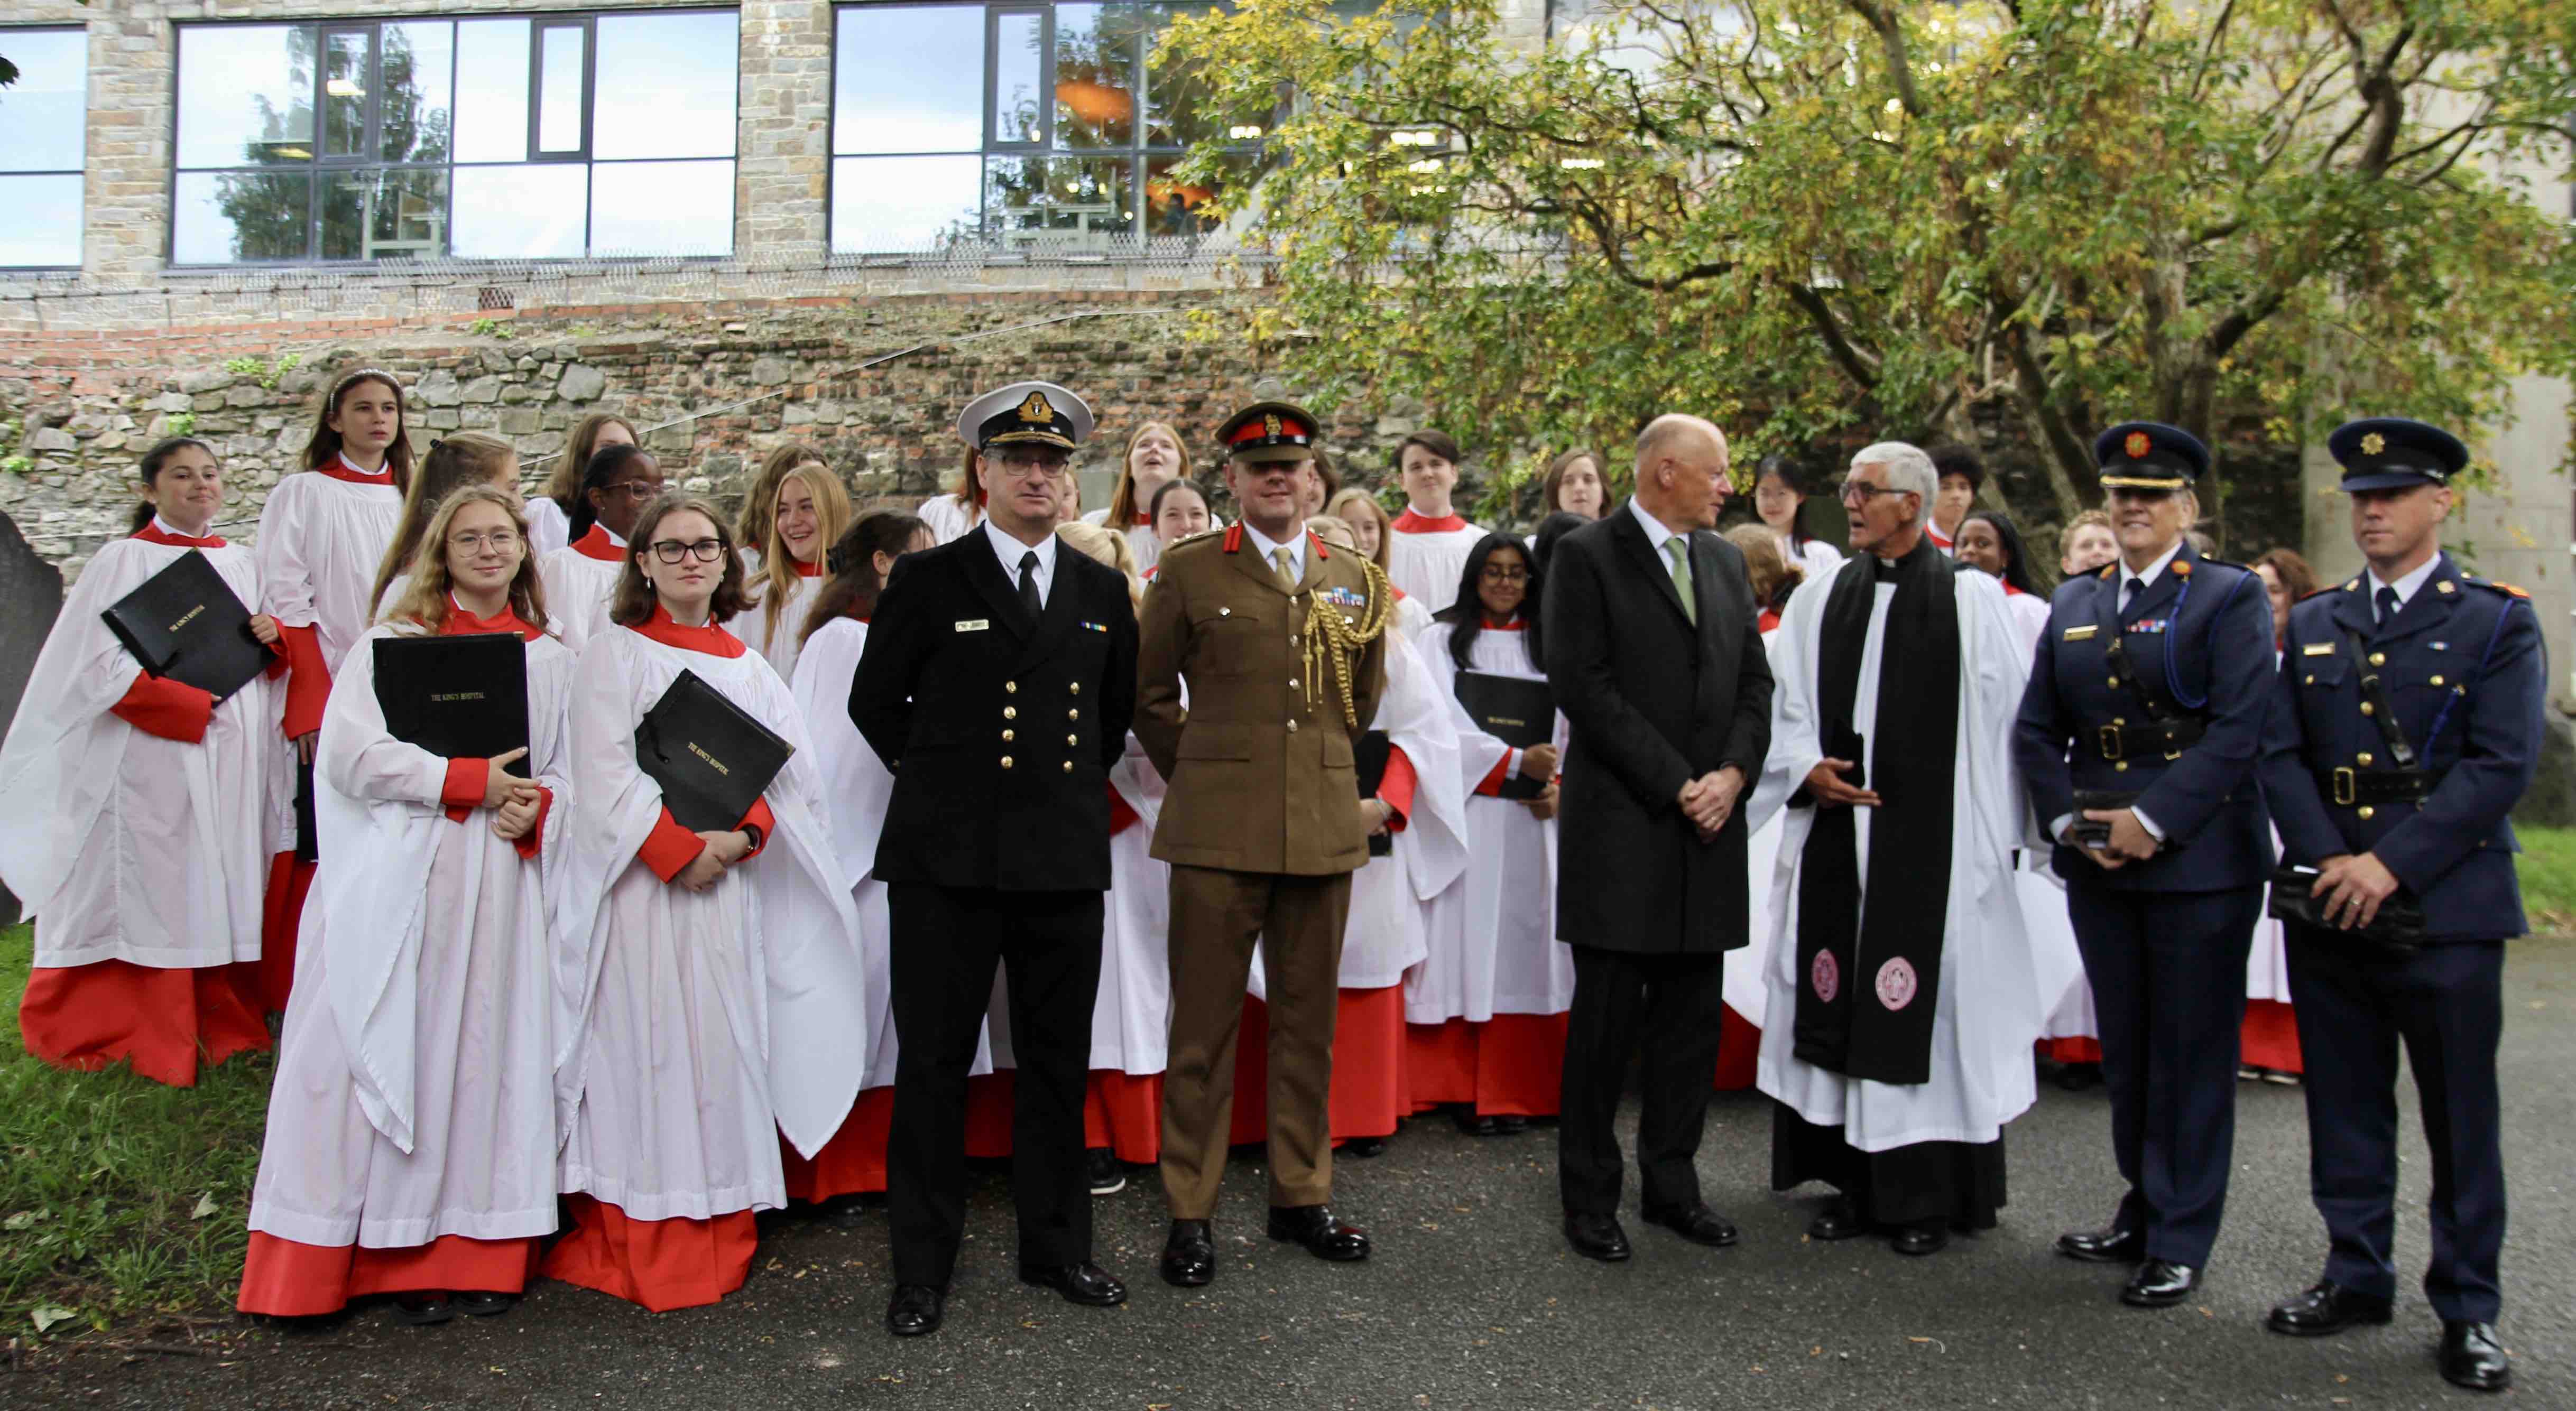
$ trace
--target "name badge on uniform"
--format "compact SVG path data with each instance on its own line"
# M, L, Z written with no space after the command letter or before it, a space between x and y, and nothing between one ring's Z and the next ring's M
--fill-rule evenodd
M989 620L985 619L957 620L954 625L954 630L960 633L989 630Z
M2333 643L2327 642L2305 644L2302 649L2303 656L2327 656L2332 655L2335 649Z
M2098 625L2084 625L2065 629L2062 635L2062 641L2080 641L2092 639L2098 631Z

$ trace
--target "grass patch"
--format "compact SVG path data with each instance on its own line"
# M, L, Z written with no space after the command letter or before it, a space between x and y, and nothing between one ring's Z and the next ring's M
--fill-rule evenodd
M2517 860L2520 882L2532 931L2537 934L2576 935L2576 829L2531 827L2515 829L2523 850Z
M24 1053L15 1016L33 958L31 931L22 924L0 934L0 1207L0 1326L20 1335L32 1330L38 1309L71 1313L53 1330L57 1335L160 1313L185 1313L230 1306L247 1246L246 1222L273 1068L270 1054L239 1055L201 1073L197 1087L179 1090L136 1076L124 1067L88 1074L59 1071Z

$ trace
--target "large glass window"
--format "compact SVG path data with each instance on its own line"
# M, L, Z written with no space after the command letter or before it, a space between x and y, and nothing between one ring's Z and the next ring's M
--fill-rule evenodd
M737 112L738 18L730 10L280 24L205 24L180 27L172 259L176 265L317 261L366 262L444 257L507 259L634 255L724 255L732 250Z
M926 253L960 242L987 242L1006 251L1099 252L1137 235L1196 236L1211 228L1200 209L1214 192L1170 180L1168 172L1191 145L1220 135L1242 143L1234 169L1247 182L1258 169L1258 129L1216 131L1201 86L1185 73L1153 70L1147 60L1163 27L1193 7L1139 3L861 3L840 6L836 15L831 230L836 253Z
M70 267L81 263L88 35L82 28L0 29L0 50L21 72L16 84L0 90L0 268Z

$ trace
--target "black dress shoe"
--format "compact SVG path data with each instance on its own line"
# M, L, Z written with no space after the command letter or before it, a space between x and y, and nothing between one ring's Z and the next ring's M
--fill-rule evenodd
M1590 1215L1567 1212L1564 1218L1564 1233L1572 1249L1585 1257L1604 1262L1624 1262L1633 1255L1630 1242L1618 1219L1612 1215Z
M456 1291L449 1300L457 1311L471 1316L482 1317L494 1316L508 1312L516 1306L519 1300L518 1295L487 1291Z
M1019 1276L1023 1282L1055 1290L1068 1302L1083 1306L1102 1307L1119 1305L1127 1300L1127 1291L1122 1282L1088 1261L1080 1264L1065 1266L1020 1265Z
M1529 1120L1523 1115L1504 1114L1491 1118L1497 1135L1516 1135L1526 1132Z
M1370 1243L1366 1231L1338 1220L1326 1205L1269 1208L1266 1235L1274 1240L1299 1244L1315 1257L1336 1262L1362 1261L1370 1255Z
M1891 1247L1897 1254L1919 1257L1937 1253L1946 1248L1951 1239L1947 1220L1935 1219L1907 1226L1892 1238Z
M2114 1226L2095 1231L2069 1232L2061 1235L2055 1243L2056 1252L2067 1257L2088 1262L2121 1263L2138 1263L2145 1259L2145 1236L2142 1228L2124 1229Z
M1180 1287L1204 1286L1212 1281L1215 1271L1211 1228L1208 1220L1174 1219L1159 1264L1160 1274L1167 1283Z
M1477 1114L1472 1108L1461 1108L1455 1116L1459 1130L1466 1135L1478 1137L1491 1137L1504 1134L1498 1117Z
M2489 1392L2505 1390L2511 1383L2511 1367L2490 1323L2446 1320L2439 1355L2440 1372L2448 1382L2466 1389Z
M1091 1148L1086 1151L1086 1176L1089 1193L1094 1196L1106 1196L1115 1194L1125 1189L1127 1178L1123 1165L1110 1148Z
M1383 1154L1390 1145L1389 1139L1383 1136L1351 1138L1339 1150L1337 1154L1359 1159L1371 1159Z
M1837 1241L1852 1238L1867 1233L1871 1227L1848 1198L1836 1197L1810 1223L1805 1232L1810 1238L1821 1241Z
M1664 1209L1645 1208L1640 1213L1648 1223L1663 1226L1696 1243L1712 1247L1724 1247L1734 1244L1739 1236L1738 1228L1700 1202L1687 1207Z
M825 1222L836 1228L846 1230L859 1228L865 1223L867 1207L860 1197L853 1193L833 1198L822 1206L820 1213Z
M885 1313L885 1324L891 1334L900 1337L920 1336L936 1331L944 1320L944 1289L922 1285L899 1285L896 1290Z
M2149 1259L2139 1266L2119 1294L2120 1301L2130 1306L2144 1308L2163 1308L2181 1303L2200 1283L2200 1271L2194 1267L2160 1259Z
M455 1309L445 1294L424 1292L397 1296L392 1305L393 1316L398 1322L412 1326L428 1326L446 1323L454 1317Z
M2393 1320L2392 1298L2361 1294L2326 1279L2270 1310L2264 1324L2272 1332L2293 1336L2323 1336L2337 1333L2356 1325L2387 1325Z

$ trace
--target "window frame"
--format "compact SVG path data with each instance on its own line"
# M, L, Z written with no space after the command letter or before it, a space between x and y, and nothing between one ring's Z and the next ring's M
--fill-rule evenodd
M307 17L240 16L175 22L168 85L164 211L168 214L161 251L164 271L186 275L325 268L348 271L395 269L402 261L330 258L323 254L325 179L330 174L432 172L444 175L448 252L433 257L441 262L472 266L565 265L639 258L709 263L738 257L739 201L722 253L643 256L590 253L596 175L586 176L581 255L464 257L453 253L456 171L575 164L588 168L648 162L726 162L738 190L743 155L740 126L742 109L741 10L738 5L704 3L664 7L569 10L484 10ZM722 157L594 157L599 20L706 15L731 17L737 39L730 56L733 151ZM313 157L302 163L183 167L178 145L183 75L179 37L189 31L240 27L308 28L316 37L311 93L314 111ZM384 26L425 23L451 26L447 105L451 121L447 157L436 162L326 157L327 41L332 34L363 33L368 36L367 150L380 152L383 85L379 82ZM180 180L187 175L304 175L309 178L304 257L182 264L176 256ZM492 20L525 20L530 26L527 149L519 161L458 161L452 124L460 81L455 25ZM580 110L581 143L577 152L541 152L537 135L544 115L543 36L548 29L579 29L583 44Z
M89 246L87 238L88 196L86 184L88 102L90 97L92 69L89 32L86 23L15 23L0 25L0 41L17 34L78 34L81 38L81 75L82 97L80 146L81 166L67 169L59 168L32 169L0 173L0 177L78 177L82 183L76 234L79 254L68 264L13 265L0 263L0 275L43 275L85 269Z

